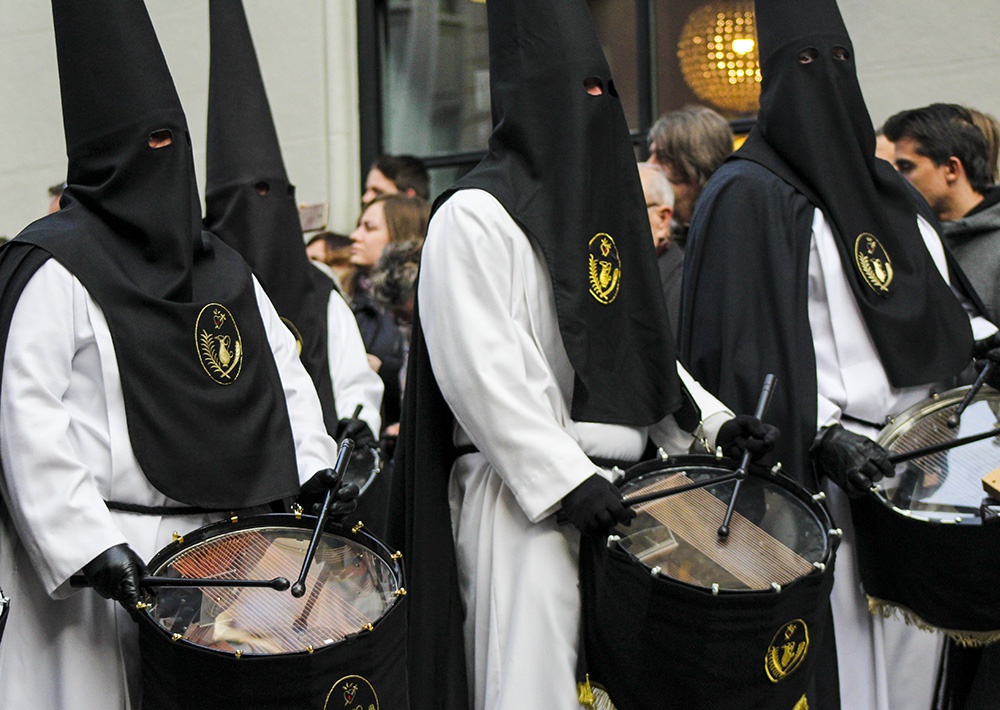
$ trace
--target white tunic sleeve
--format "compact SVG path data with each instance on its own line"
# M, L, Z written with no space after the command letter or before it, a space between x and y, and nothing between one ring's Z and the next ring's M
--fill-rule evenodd
M512 491L529 520L537 521L553 508L563 496L596 471L573 434L575 428L565 404L565 393L552 360L565 357L555 320L549 279L525 236L490 194L466 189L442 204L431 222L422 255L418 293L420 317L435 378L458 423Z
M52 596L64 582L105 549L126 541L104 503L98 480L108 481L112 475L109 458L86 461L80 451L92 448L77 433L81 427L96 432L108 431L107 409L88 406L86 398L66 397L72 388L89 388L90 400L103 401L101 370L95 347L83 347L95 343L85 291L64 267L50 259L34 274L22 292L11 322L0 393L0 448L4 469L0 489L21 538L46 591Z
M360 416L377 439L379 435L381 423L380 411L384 389L381 379L370 366L357 323L352 311L338 291L332 290L328 305L328 348L329 367L332 379L338 419L346 419L351 417L357 405L363 406Z
M300 361L294 336L283 323L258 281L254 277L254 285L257 302L283 387L293 436L300 482L304 482L319 470L334 466L337 454L337 442L327 433L323 419L321 405L313 382Z

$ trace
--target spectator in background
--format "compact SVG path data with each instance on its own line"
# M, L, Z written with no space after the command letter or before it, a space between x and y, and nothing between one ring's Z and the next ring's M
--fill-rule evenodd
M683 250L673 245L670 229L674 202L674 194L665 173L658 165L650 163L640 163L639 172L653 239L662 286L672 330L675 334L679 316L684 255Z
M332 232L320 232L309 239L306 245L307 256L317 265L321 265L323 272L332 278L340 291L349 302L353 287L354 267L350 261L353 242L350 236Z
M47 214L52 214L60 210L60 201L66 185L65 181L57 184L53 185L48 188L48 193L50 200L49 205L47 210Z
M924 197L942 224L943 236L986 308L987 315L994 323L1000 316L1000 188L995 187L989 159L989 142L968 110L958 105L941 103L897 113L886 121L884 131L895 143L896 167Z
M410 155L381 155L373 163L366 178L365 189L362 195L362 205L366 208L377 196L401 193L410 196L429 200L429 176L425 165L420 159Z
M379 306L372 297L369 277L388 244L408 240L424 240L431 207L423 198L395 194L376 197L362 212L357 228L350 234L353 241L351 263L356 267L351 302L372 366L379 374L385 386L383 405L383 422L388 425L398 422L400 413L400 392L399 377L404 357L404 345L403 336L393 317Z
M674 197L672 232L674 243L682 250L696 202L710 176L733 150L733 134L726 119L709 107L690 105L679 110L666 113L658 119L649 132L650 163L661 165L673 189Z
M974 123L983 133L986 139L988 151L987 155L988 167L993 184L1000 180L1000 170L998 170L998 152L1000 152L1000 123L995 116L972 108L968 108Z

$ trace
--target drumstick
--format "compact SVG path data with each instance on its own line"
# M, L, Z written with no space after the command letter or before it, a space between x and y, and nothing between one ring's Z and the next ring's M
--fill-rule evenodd
M993 360L989 360L986 364L954 413L947 418L946 422L948 427L954 429L960 424L960 418L975 396L980 391L986 380L992 373L997 363Z
M140 586L144 588L169 587L224 587L271 588L277 591L283 591L289 588L290 584L286 578L280 576L270 580L247 580L216 578L197 578L148 576L140 580ZM70 579L70 586L74 588L82 588L91 586L83 575L73 575Z
M693 490L707 487L737 479L737 472L725 474L707 479L661 490L634 496L625 496L625 504L630 507L652 501Z
M978 441L996 436L1000 436L1000 426L989 431L960 438L945 442L891 455L888 458L889 462L893 464L899 463L929 455Z
M729 534L729 527L742 482L746 475L746 470L750 460L750 450L745 448L739 467L735 473L736 481L723 521L718 530L719 537L726 538ZM765 377L754 415L758 420L762 420L770 399L776 376L770 373Z
M336 462L333 470L334 478L326 493L313 535L298 579L292 586L291 592L294 597L299 598L305 594L305 581L319 542L320 537L325 527L329 513L329 508L335 493L339 488L354 448L354 441L346 437L341 444ZM360 405L355 411L360 413Z

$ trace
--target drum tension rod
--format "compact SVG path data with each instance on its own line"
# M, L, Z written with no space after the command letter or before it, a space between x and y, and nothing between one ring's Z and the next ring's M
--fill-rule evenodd
M718 537L727 538L730 531L730 524L742 483L747 474L747 468L750 462L750 452L747 448L743 453L739 467L735 473L736 480L730 500L723 521L718 530ZM754 415L758 420L762 420L768 405L776 378L774 374L770 373L765 377Z

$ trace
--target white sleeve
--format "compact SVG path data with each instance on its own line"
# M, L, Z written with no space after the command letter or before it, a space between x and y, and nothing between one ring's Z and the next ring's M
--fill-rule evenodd
M0 393L0 455L4 464L0 487L21 539L46 590L52 596L81 567L108 548L126 541L105 505L94 472L81 460L70 437L71 413L62 400L70 385L79 340L92 331L86 309L86 290L56 260L50 260L37 271L25 287L13 314L3 366L2 389ZM64 587L57 596L69 593Z
M268 340L272 350L283 388L292 430L300 482L304 482L319 470L333 466L336 461L337 451L336 441L327 433L323 419L321 405L313 382L301 362L294 337L281 320L259 283L254 277L255 293Z
M378 439L381 424L380 411L384 389L381 378L370 366L357 323L352 311L338 291L332 290L328 305L328 355L338 419L346 419L351 417L357 405L363 405L360 417L368 426L374 436Z
M719 428L734 416L730 409L698 383L678 361L676 366L679 377L700 411L701 415L699 430L693 433L687 432L678 426L673 416L668 416L650 429L650 437L655 444L670 454L685 453L691 450L698 440L704 439L710 450L714 451L715 441Z
M528 331L512 316L512 309L522 306L523 296L513 288L525 249L531 249L525 236L495 210L476 210L454 197L439 208L431 222L422 254L418 294L421 322L436 380L457 421L509 487L529 520L539 521L571 490L597 470L565 428L573 425L560 420L544 390L552 380L551 367Z

